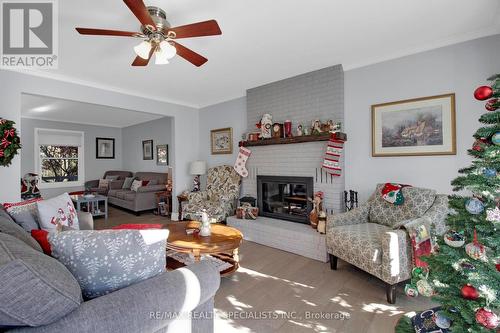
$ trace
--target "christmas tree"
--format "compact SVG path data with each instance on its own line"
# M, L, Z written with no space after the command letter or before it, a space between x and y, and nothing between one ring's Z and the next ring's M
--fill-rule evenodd
M460 176L452 181L453 191L461 193L450 196L449 204L451 212L447 219L446 224L449 229L442 239L438 239L438 249L436 253L424 259L428 263L429 277L435 292L433 299L441 304L444 315L450 319L451 323L450 331L455 333L468 332L495 332L499 324L500 298L500 216L500 138L500 73L488 79L492 85L479 87L474 94L476 99L486 101L486 112L478 119L484 126L478 129L474 135L476 140L468 153L474 158L471 166L459 170Z

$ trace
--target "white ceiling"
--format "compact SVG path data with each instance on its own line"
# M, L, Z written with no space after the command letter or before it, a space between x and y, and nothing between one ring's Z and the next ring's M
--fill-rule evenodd
M21 116L25 118L29 118L64 122L122 128L162 118L163 116L156 115L135 111L93 104L28 94L22 94L21 103Z
M53 77L196 107L205 106L245 95L246 89L340 63L347 69L353 68L483 36L500 33L500 3L496 0L300 0L213 0L209 1L183 0L145 0L146 5L156 5L165 9L172 25L176 26L211 19L217 19L223 32L223 36L182 40L181 43L207 57L210 61L199 69L177 56L170 65L160 66L151 65L145 68L134 68L130 66L135 56L132 48L140 41L134 38L79 36L73 28L77 26L137 31L139 24L123 2L118 0L59 0L60 22L59 69L46 74Z

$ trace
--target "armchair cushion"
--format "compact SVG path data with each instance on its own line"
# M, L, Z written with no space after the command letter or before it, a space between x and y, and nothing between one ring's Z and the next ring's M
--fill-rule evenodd
M372 196L370 202L370 208L369 219L371 223L376 223L385 225L389 227L394 227L402 221L413 219L422 216L433 204L436 197L436 191L434 190L415 187L404 187L402 190L405 202L401 205L394 205L384 200L381 195L381 191L384 185L385 184L378 184L375 192Z
M411 271L413 267L412 260L412 253L410 240L406 231L401 229L395 230L388 230L381 236L382 254L381 274L377 276L384 281L390 284L394 284L409 279L411 276Z
M327 217L327 230L331 231L332 228L339 226L351 225L354 224L367 223L370 210L370 206L369 203L365 203L356 208L344 213L329 215Z

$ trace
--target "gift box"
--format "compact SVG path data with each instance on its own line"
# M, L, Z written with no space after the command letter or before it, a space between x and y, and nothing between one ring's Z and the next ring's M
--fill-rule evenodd
M257 218L259 210L257 207L239 206L241 207L237 207L236 212L236 217L239 219L245 219L254 220Z

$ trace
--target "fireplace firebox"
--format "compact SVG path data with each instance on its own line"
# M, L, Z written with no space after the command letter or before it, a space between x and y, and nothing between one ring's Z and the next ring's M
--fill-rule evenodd
M309 214L312 209L312 204L308 198L312 198L313 194L313 177L272 176L257 176L257 193L258 199L259 215L295 222L309 224Z

